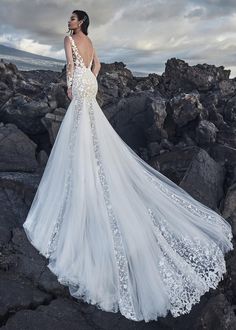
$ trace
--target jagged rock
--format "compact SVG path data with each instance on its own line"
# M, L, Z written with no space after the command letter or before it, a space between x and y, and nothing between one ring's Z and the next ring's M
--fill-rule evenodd
M50 84L51 88L48 92L48 97L47 95L50 105L50 107L53 109L58 108L62 108L66 109L69 107L70 101L66 94L66 91L65 84L61 83L52 83Z
M0 294L1 298L0 305L0 323L7 319L9 315L13 314L20 310L30 308L35 308L40 305L49 303L52 298L50 294L43 292L36 288L28 279L22 278L17 274L12 274L0 272Z
M63 296L71 298L67 287L62 285L58 282L57 277L51 272L47 266L48 262L43 256L39 254L37 250L31 245L23 229L21 228L15 228L12 232L12 249L14 250L14 254L15 260L12 260L12 253L6 253L9 251L3 249L3 256L5 252L5 266L8 262L8 271L15 273L22 274L20 275L26 277L29 279L39 288L55 296Z
M150 97L150 101L148 104L148 105L150 109L148 110L153 112L153 118L154 124L157 126L155 127L159 129L163 128L165 120L167 115L166 108L166 100L161 97Z
M134 77L135 82L132 85L133 89L137 91L146 91L144 90L152 91L156 90L160 85L162 81L162 77L160 75L156 74L150 74L146 77Z
M184 140L180 141L180 144L176 144L175 147L179 146L181 149L181 143L182 141L183 142L182 146L195 146L196 144L197 143L193 140L194 139L190 137L187 132L183 132L183 139Z
M155 142L152 142L148 144L148 149L149 155L151 158L159 154L160 154L160 152L161 148L159 143Z
M56 108L52 113L48 113L43 119L42 117L42 121L44 125L47 129L50 137L50 141L52 145L53 145L57 135L59 129L62 121L66 112L67 111L63 108Z
M208 109L208 115L209 113L208 120L210 121L219 129L220 129L226 125L226 123L225 123L223 115L219 113L217 109L213 106L212 105L211 109Z
M176 146L169 152L163 153L160 155L156 156L153 160L159 161L158 162L160 166L160 172L162 173L169 178L174 182L179 185L185 174L191 162L195 155L199 152L200 148L195 146L193 147L188 147L176 148Z
M42 150L38 153L37 158L38 165L44 169L46 165L48 160L48 156L46 152L43 150Z
M21 226L24 221L26 216L28 212L29 205L30 205L34 196L36 188L35 185L35 175L31 174L22 173L16 172L0 172L0 207L1 211L0 216L0 247L9 242L13 228ZM39 179L37 176L37 182Z
M3 63L5 62L1 60L0 63L0 71L1 81L5 83L9 88L14 89L18 80L22 80L23 78L22 74L19 71L16 65L12 63Z
M24 310L22 310L16 313L7 321L6 325L1 328L7 330L17 330L35 329L53 330L51 329L65 330L69 329L72 330L93 330L97 328L96 324L91 321L87 320L85 315L81 312L80 308L80 304L76 304L68 300L60 298L52 300L50 304L42 304L36 309L30 307Z
M11 202L8 197L6 190L1 187L0 190L0 206L1 210L0 215L0 248L5 244L11 239L11 229L15 227L17 223L17 217L15 213L12 209L11 206Z
M19 94L27 96L31 98L35 98L36 95L41 94L42 86L37 82L31 82L23 80L20 80L17 85L16 87L16 91L18 95Z
M143 92L138 92L124 99L122 99L115 105L105 108L104 112L118 133L132 148L136 148L138 142L139 146L145 145L145 141L154 142L161 141L161 138L166 138L168 133L162 128L166 116L165 105L165 100L158 96L156 97Z
M191 93L187 94L183 93L179 95L174 97L170 100L170 105L173 110L173 119L176 124L180 127L184 126L185 125L189 122L197 118L199 115L203 110L202 104L200 103L199 98L199 94L197 93Z
M0 84L0 110L1 112L1 108L5 103L6 102L11 98L14 93L11 89L8 88L8 87L5 83L1 81ZM1 117L1 113L0 111L0 115Z
M179 93L183 91L189 92L196 88L200 91L205 91L209 90L216 85L220 81L229 79L230 70L225 70L223 66L216 67L215 65L202 64L198 64L193 66L189 66L185 61L174 58L170 58L166 63L165 73L163 75L165 84L167 89L174 93L178 92Z
M0 126L0 171L20 171L33 172L38 168L38 164L35 158L35 154L36 144L31 140L13 124L6 124L5 126L3 125Z
M230 189L228 189L225 197L224 206L223 216L227 218L232 216L235 214L236 216L236 183L233 184L233 185L228 188Z
M182 188L190 193L194 198L213 209L217 211L219 202L223 197L223 191L222 187L223 185L225 172L223 167L218 164L209 156L205 150L201 149L198 151L189 165L189 166L180 184Z
M233 235L236 235L236 183L233 184L233 185L228 188L230 189L228 189L225 197L223 210L222 214L225 219L230 218L233 231ZM235 274L235 288L236 286L236 272Z
M209 154L215 161L223 166L224 166L227 171L226 179L225 183L227 187L230 187L235 181L236 183L236 151L235 149L225 145L219 144L213 144L215 145L210 145L208 149L207 150Z
M148 141L153 142L158 142L160 143L162 139L166 139L168 138L168 134L164 128L164 126L165 120L167 116L166 107L166 100L161 97L157 96L156 97L152 96L151 95L147 101L146 108L146 110L149 115L149 119L150 125L146 130L146 134L145 134Z
M51 111L47 103L43 101L36 101L32 99L27 96L21 95L16 95L7 101L1 109L1 120L5 123L13 123L24 132L27 134L41 134L46 131L43 125L42 126L41 120L47 113Z
M114 63L107 64L102 62L101 65L101 69L99 73L101 75L105 73L113 73L117 72L121 73L128 78L132 78L133 77L132 72L128 69L126 68L126 64L122 63L124 62L119 62L115 61Z
M161 141L160 146L161 147L166 150L172 150L174 146L173 147L173 143L172 143L165 138Z
M217 135L217 143L221 144L226 145L228 146L236 149L236 127L228 125L224 125L219 131Z
M208 120L212 122L219 130L222 126L226 124L224 120L222 106L222 99L218 90L213 90L211 91L207 91L207 92L203 94L202 92L200 95L200 100L204 110L206 110L202 113L201 118L203 120Z
M196 139L199 145L201 146L208 145L215 142L217 133L219 131L215 125L211 122L206 120L201 120L196 128Z
M234 312L236 312L236 254L234 253L232 253L228 261L230 274L230 279L229 284L230 282L229 288L227 294L229 300L231 303L233 309L234 307ZM234 229L234 234L236 230L235 226L236 222L236 215L234 215L234 223L233 221Z
M136 84L131 71L129 69L125 68L125 64L121 62L115 62L111 64L102 63L101 69L98 76L99 89L98 94L98 99L102 99L102 104L100 105L105 107L114 104L118 98L129 96L132 92L132 90Z
M157 128L155 123L154 122L151 126L146 129L145 134L148 143L149 142L158 142L160 144L162 140L162 139L166 139L168 138L168 134L166 130L162 128Z
M169 152L163 153L155 157L159 164L161 173L162 173L192 195L196 199L212 208L217 210L218 205L223 195L223 191L222 187L224 178L224 169L209 156L206 151L197 147L184 147L181 149L176 149L175 147Z
M35 84L40 84L42 88L42 86L47 86L51 84L52 83L59 83L62 81L66 81L65 70L65 66L64 69L63 68L62 72L58 72L49 70L40 70L20 71L24 79L30 83Z
M141 146L145 144L146 137L145 136L145 130L150 124L148 123L152 120L150 112L152 111L149 107L147 111L148 96L144 92L140 92L127 98L122 99L116 104L105 108L104 112L114 128L121 137L130 145L135 149L137 145Z
M236 80L232 79L227 79L219 81L218 86L220 93L220 97L230 97L236 93Z
M227 122L232 123L232 122L236 122L236 96L235 96L231 98L230 98L226 104L223 111L224 111L224 118Z
M39 183L41 174L35 173L28 173L22 172L15 171L17 172L0 172L0 187L5 187L9 189L14 189L21 193L24 197L25 201L27 201L29 195L31 199L35 193ZM33 201L32 200L29 202L31 203Z
M4 245L2 249L0 261L1 269L5 271L5 273L12 274L17 274L30 280L35 284L39 285L38 284L40 278L42 273L46 267L46 263L45 258L43 258L29 242L22 228L13 228L12 233L12 237L11 241ZM1 272L0 274L0 280L1 278Z
M201 317L195 320L193 329L207 329L228 330L234 330L236 323L236 317L234 311L230 305L225 296L220 292L216 297L212 297L205 306L204 310L202 312Z

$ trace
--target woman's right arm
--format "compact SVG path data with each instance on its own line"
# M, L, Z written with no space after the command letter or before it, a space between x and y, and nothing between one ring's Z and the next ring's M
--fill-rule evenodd
M73 80L74 64L73 60L71 44L70 40L68 36L67 35L64 39L64 46L66 58L66 72L67 90L67 94L70 99L72 99L72 84Z
M93 61L94 65L93 66L92 71L97 78L97 76L100 70L101 66L101 64L94 48L94 56Z

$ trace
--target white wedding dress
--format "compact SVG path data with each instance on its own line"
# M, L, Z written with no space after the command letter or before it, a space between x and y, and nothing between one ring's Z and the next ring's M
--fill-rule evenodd
M224 254L233 249L231 226L224 218L214 211L196 200L184 190L145 162L123 141L110 124L96 100L98 85L96 77L91 70L92 61L87 68L74 40L71 36L67 37L70 42L72 58L72 71L67 70L67 82L72 84L72 93L73 97L62 122L29 212L23 226L29 241L43 255L49 259L48 267L57 277L59 282L68 286L72 296L92 304L105 311L120 312L128 319L147 322L167 315L169 310L174 317L190 312L192 305L199 302L201 296L211 288L216 288L226 270Z

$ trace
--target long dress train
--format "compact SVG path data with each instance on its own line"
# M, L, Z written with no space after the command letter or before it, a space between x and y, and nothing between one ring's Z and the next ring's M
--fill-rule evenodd
M169 310L174 317L190 312L192 305L199 302L201 296L211 288L216 288L226 270L224 254L233 249L231 226L222 216L196 200L184 190L145 162L123 141L110 124L96 100L98 87L97 80L91 69L92 62L86 67L75 43L70 35L69 39L73 64L73 80L68 70L68 84L72 83L72 91L73 97L62 122L36 193L23 227L32 245L49 260L48 267L57 277L59 282L68 286L71 295L92 304L105 311L116 312L120 311L126 318L137 321L157 320L158 316L165 316Z

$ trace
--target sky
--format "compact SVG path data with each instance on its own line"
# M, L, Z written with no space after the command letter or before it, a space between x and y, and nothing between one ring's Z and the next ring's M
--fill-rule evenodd
M236 76L236 0L122 0L85 0L81 1L67 0L0 0L0 44L42 55L53 57L59 59L66 59L63 47L64 36L68 35L67 23L73 10L77 9L86 11L90 19L90 24L88 30L88 35L92 41L101 62L112 63L116 61L125 63L126 67L134 71L163 74L165 68L165 64L168 59L174 57L184 60L190 65L201 63L213 64L217 66L223 66L231 71L230 79Z

